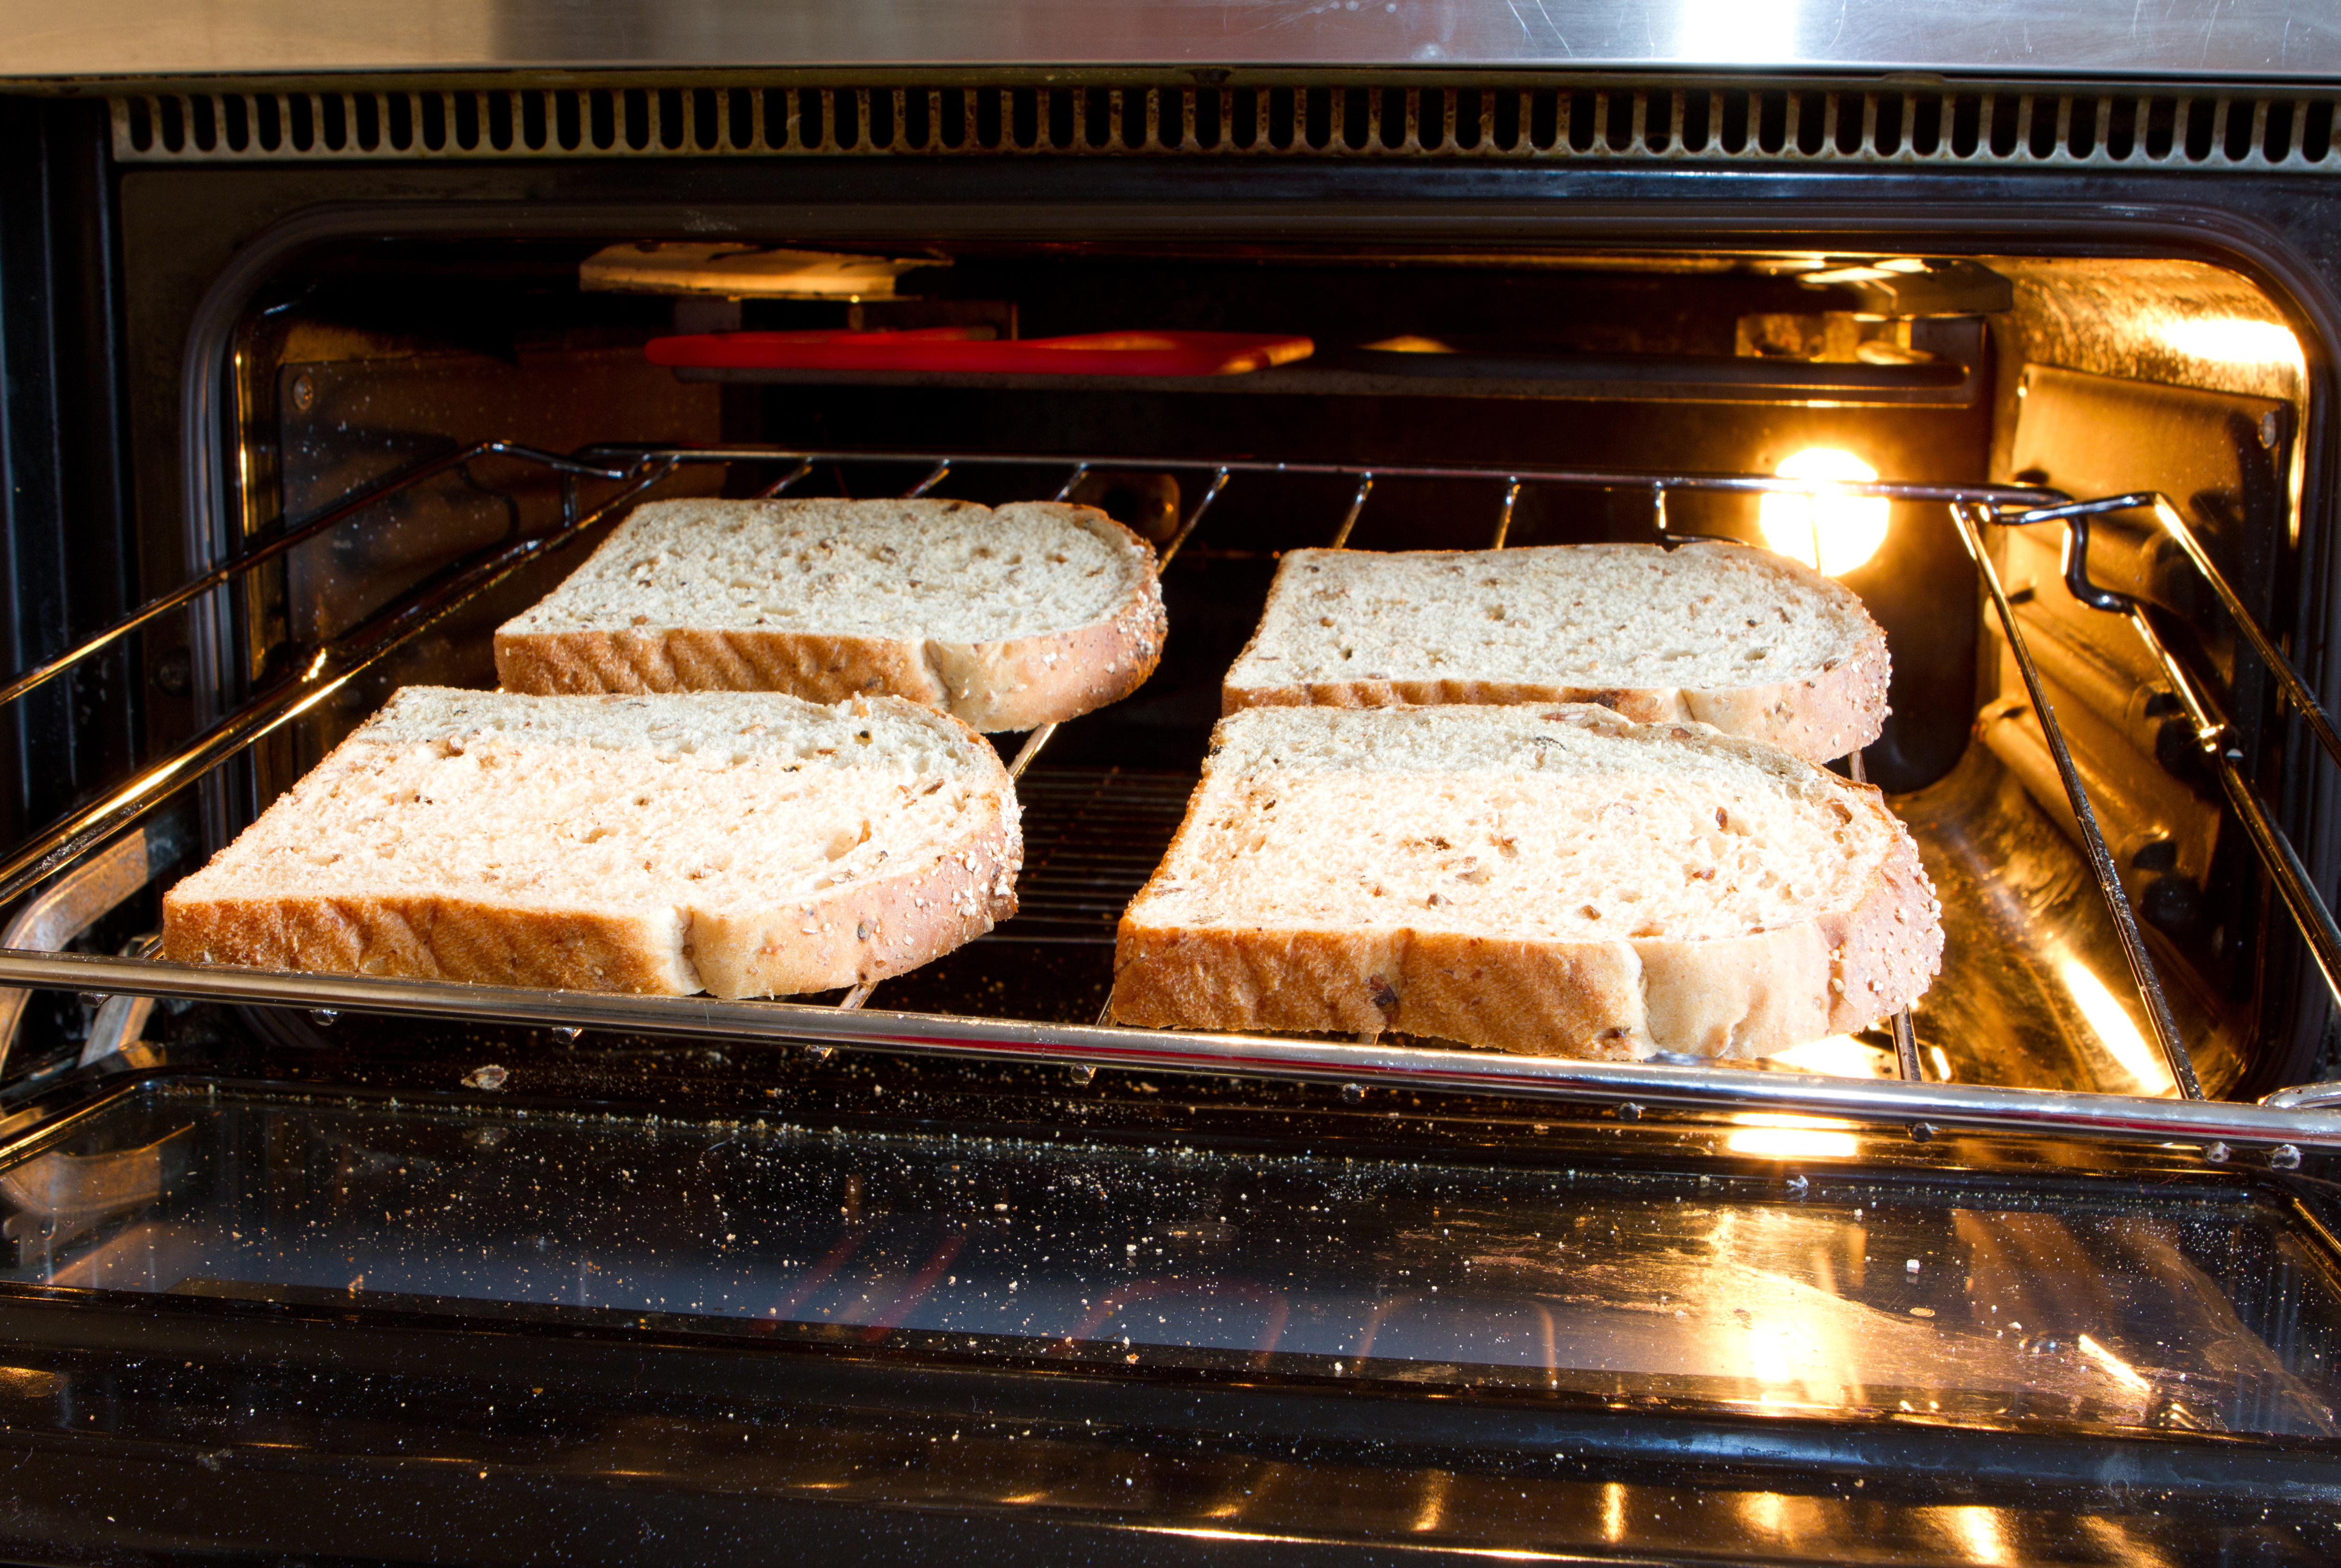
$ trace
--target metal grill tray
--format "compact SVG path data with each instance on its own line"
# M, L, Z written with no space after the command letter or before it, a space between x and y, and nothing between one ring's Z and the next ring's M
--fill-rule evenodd
M0 902L14 903L54 877L0 939L0 986L66 989L107 996L82 1060L100 1060L134 1035L148 997L165 996L693 1037L1058 1063L1081 1070L1125 1067L1593 1102L1630 1119L1657 1105L1786 1112L1906 1124L1921 1138L1939 1125L2198 1144L2213 1162L2251 1153L2288 1169L2305 1146L2341 1148L2341 1114L2320 1086L2279 1092L2259 1105L2205 1102L2134 916L1982 536L1983 526L2062 522L2070 532L2067 584L2081 602L2129 619L2166 669L2230 799L2336 994L2341 994L2341 934L2225 741L2226 725L2131 602L2092 584L2087 569L2089 518L2147 508L2192 559L2331 756L2341 762L2341 738L2166 499L2140 494L2084 502L2030 486L1797 481L1755 474L1284 464L1279 462L813 451L773 447L593 448L565 455L486 441L411 468L271 537L0 689L5 703L422 480L491 454L541 464L565 477L563 519L551 533L503 543L457 564L318 648L168 757L0 858ZM1607 1064L1375 1042L1141 1030L865 1008L873 988L860 985L832 1004L596 994L377 977L275 973L50 952L134 893L173 859L141 820L215 767L298 719L417 635L689 467L755 464L784 471L760 494L780 494L821 464L924 464L927 473L906 494L926 494L959 466L1065 470L1061 498L1094 466L1199 471L1209 478L1159 559L1167 567L1239 474L1340 475L1356 487L1328 543L1345 544L1380 477L1486 481L1492 504L1489 547L1502 548L1525 485L1639 492L1650 496L1655 541L1679 543L1665 520L1669 492L1866 495L1948 506L2024 674L2157 1046L2182 1095L2177 1100L1921 1082L1907 1014L1894 1021L1899 1081L1860 1080L1682 1063ZM1058 726L1031 731L1011 764L1037 826L1016 936L1044 942L1100 942L1177 824L1189 785L1183 778L1067 768L1023 777ZM1104 813L1116 822L1110 844L1082 827ZM581 499L588 483L616 487L592 507Z

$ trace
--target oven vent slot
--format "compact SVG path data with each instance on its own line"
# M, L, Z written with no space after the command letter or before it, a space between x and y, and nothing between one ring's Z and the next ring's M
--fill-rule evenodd
M204 92L120 96L112 101L114 154L125 163L896 155L1219 155L2192 170L2341 169L2333 97L1995 87L1881 90L1829 85L1543 80L1532 83L951 85L629 85L403 87L321 91Z

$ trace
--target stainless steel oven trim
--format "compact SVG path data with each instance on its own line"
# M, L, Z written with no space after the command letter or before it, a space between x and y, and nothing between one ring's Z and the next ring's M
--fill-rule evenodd
M2286 0L2177 0L2146 9L2093 0L2038 0L2021 8L1943 0L1805 0L1721 5L1685 0L1622 7L1608 0L1543 0L1527 8L1493 0L1354 0L1347 5L1310 0L910 0L880 7L842 0L777 0L755 6L666 7L649 0L581 8L554 0L421 0L390 10L349 0L323 4L273 0L224 13L146 0L97 0L64 13L25 0L0 6L0 55L14 80L240 75L831 65L1430 65L1568 68L1695 65L1745 70L2071 72L2151 76L2311 78L2341 75L2341 26Z
M804 1004L554 992L340 975L288 974L0 949L0 984L691 1037L1107 1068L1359 1084L1362 1090L1394 1089L1567 1101L1607 1106L1631 1120L1649 1108L1807 1114L1905 1125L1922 1137L1944 1128L2200 1145L2214 1163L2256 1150L2287 1169L2303 1148L2341 1149L2341 1109L2288 1109L2232 1103L1811 1076L1716 1064L1620 1064L1250 1034L1203 1034L858 1010Z

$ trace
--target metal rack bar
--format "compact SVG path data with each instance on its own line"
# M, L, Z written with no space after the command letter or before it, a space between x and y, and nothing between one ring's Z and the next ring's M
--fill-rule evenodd
M305 712L406 642L533 559L568 544L607 514L641 494L675 470L672 463L656 463L622 494L553 532L505 544L432 580L425 587L318 649L304 671L254 696L243 706L205 729L174 755L147 768L95 803L82 808L0 858L0 904L14 901L69 861L134 822L184 784Z
M1333 549L1345 549L1375 484L1375 474L1370 471L1360 474L1358 485L1349 509L1327 547Z
M2341 932L2290 842L2275 823L2242 771L2243 754L2228 744L2229 727L2174 656L2140 609L2133 605L2127 617L2161 667L2193 724L2197 744L2213 764L2223 791L2306 940L2330 994L2341 1004Z
M782 477L756 492L753 498L765 499L777 497L810 474L815 464L810 460L803 460L797 463L792 470Z
M2295 705L2337 761L2330 724L2289 664L2274 649L2164 496L2142 493L2073 506L2037 509L2002 521L2010 526L2061 520L2067 528L2063 564L2066 587L2074 598L2093 609L2123 616L2146 645L2187 714L2198 748L2211 764L2224 794L2306 940L2336 1003L2341 1004L2341 931L2305 865L2243 772L2244 755L2231 744L2231 726L2199 684L2177 659L2136 599L2096 584L2089 573L2090 517L2148 504L2180 539L2256 648L2264 649L2263 659L2295 694Z
M1200 524L1205 515L1230 483L1231 473L1230 465L1217 465L1212 479L1205 494L1197 503L1174 537L1166 544L1160 553L1157 564L1158 572L1166 569Z
M1509 481L1595 489L1679 489L1731 494L1869 496L1916 503L1965 502L2013 509L2032 509L2071 501L2063 492L2034 485L1795 479L1763 474L1581 468L1291 462L1259 459L1032 453L952 454L954 466L1062 468L1068 462L1087 467L1220 471L1245 474ZM817 464L855 463L931 465L939 460L936 453L884 449L829 449L745 444L694 448L606 444L580 449L579 462L604 456L672 461L683 464L802 460Z
M1948 1127L2267 1150L2341 1149L2341 1111L2280 1111L2236 1103L1816 1076L1718 1065L1612 1063L1250 1034L1202 1034L823 1007L798 1003L546 991L320 974L288 974L65 954L0 951L0 984L37 988L163 996L725 1040L749 1044L810 1044L818 1051L846 1045L913 1054L1326 1083L1573 1102L1616 1107L1798 1113L1938 1129Z
M2341 736L2304 680L2250 612L2169 498L2158 492L2137 492L2119 496L2035 508L1998 521L2014 527L2051 521L2067 522L2069 548L2066 558L2067 584L2077 597L2097 608L2127 612L2127 598L2093 586L2087 575L2087 523L2091 516L2140 509L2150 510L2161 528L2172 537L2212 590L2235 625L2272 674L2329 757L2341 764Z
M153 600L58 656L11 678L0 690L0 706L8 704L163 615L322 534L387 497L483 456L504 455L537 464L566 475L623 480L628 469L611 469L513 443L489 440L411 466L257 544L230 561Z
M2203 1094L2113 859L2003 585L1967 504L1952 504L1949 514L1981 576L2017 663L2083 838L2085 854L2109 912L2159 1051L2185 1098L2200 1101Z
M1517 504L1522 490L1522 481L1517 476L1509 476L1500 504L1498 522L1490 542L1489 549L1500 550L1505 547Z

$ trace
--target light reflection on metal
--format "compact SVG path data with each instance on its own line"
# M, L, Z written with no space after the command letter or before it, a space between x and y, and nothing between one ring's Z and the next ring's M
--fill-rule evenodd
M1423 1498L1410 1526L1411 1532L1420 1533L1438 1530L1443 1524L1447 1496L1452 1486L1452 1476L1446 1472L1434 1470L1425 1479Z
M1726 1139L1726 1148L1731 1153L1778 1158L1850 1158L1858 1151L1858 1142L1848 1124L1822 1118L1771 1114L1747 1114L1733 1118L1739 1127Z
M2159 324L2156 331L2172 349L2189 357L2234 365L2290 365L2297 373L2305 371L2305 357L2297 336L2287 328L2276 323L2232 317L2177 319Z
M1731 65L1778 65L1798 59L1798 19L1805 7L1798 0L1677 0L1673 47L1677 56Z
M1947 1054L1940 1045L1928 1045L1928 1050L1929 1058L1935 1068L1939 1081L1947 1083L1951 1082L1954 1076L1952 1067Z
M1868 562L1882 544L1888 532L1889 503L1881 498L1839 494L1778 493L1764 495L1759 504L1759 526L1768 547L1829 575L1839 575ZM1878 472L1848 452L1831 448L1809 448L1791 455L1778 465L1775 474L1783 478L1875 484Z
M2107 986L2077 958L2065 957L2057 962L2057 974L2101 1044L2137 1083L2139 1094L2167 1095L2177 1086L2169 1070Z
M1601 1490L1601 1524L1603 1540L1610 1545L1623 1543L1626 1533L1626 1519L1627 1488L1620 1483L1612 1481L1604 1483Z
M1498 550L1505 547L1522 485L1519 477L1514 476L1509 479L1500 504L1497 524L1489 548Z
M1879 1054L1877 1049L1848 1034L1827 1036L1771 1055L1768 1060L1774 1064L1790 1066L1803 1072L1829 1075L1868 1079L1882 1076L1878 1068Z
M2018 1562L2004 1535L1999 1510L1977 1505L1957 1505L1936 1510L1948 1528L1948 1532L1959 1544L1965 1561L1977 1564L2004 1565Z

